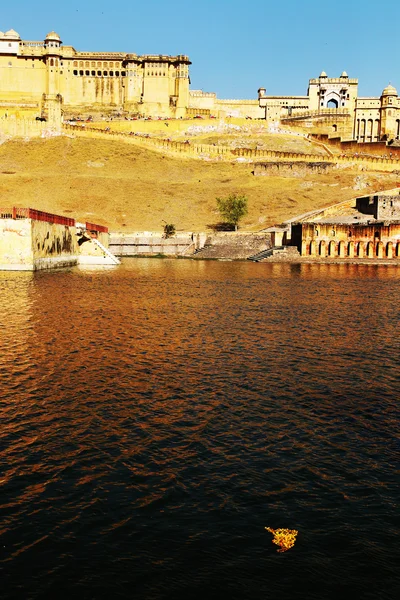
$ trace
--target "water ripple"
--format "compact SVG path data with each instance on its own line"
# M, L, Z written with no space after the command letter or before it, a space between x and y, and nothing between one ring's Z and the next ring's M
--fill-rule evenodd
M0 328L2 342L0 360L0 566L5 600L78 597L92 599L137 597L143 599L217 597L263 600L272 596L335 600L345 591L355 597L391 600L399 588L398 563L399 355L400 277L397 269L349 265L274 265L156 260L130 260L117 269L59 271L51 273L0 273ZM288 553L277 555L264 526L297 528L300 532L295 547Z

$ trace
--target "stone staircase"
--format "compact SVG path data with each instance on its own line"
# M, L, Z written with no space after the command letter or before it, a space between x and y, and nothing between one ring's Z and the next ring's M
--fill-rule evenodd
M295 259L300 257L297 247L293 246L275 246L271 248L260 252L247 258L249 260L255 262L260 262L267 259L274 258L274 260L278 259L284 261Z
M266 246L270 246L270 234L259 234L255 233L241 234L229 233L231 234L212 234L208 236L203 247L195 251L191 258L198 259L238 260L245 260L250 254L254 255L262 251L266 250Z

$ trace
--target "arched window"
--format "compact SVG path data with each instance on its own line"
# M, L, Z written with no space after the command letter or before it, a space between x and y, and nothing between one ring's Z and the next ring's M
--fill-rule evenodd
M332 98L327 102L327 108L337 109L338 107L338 101L336 99Z

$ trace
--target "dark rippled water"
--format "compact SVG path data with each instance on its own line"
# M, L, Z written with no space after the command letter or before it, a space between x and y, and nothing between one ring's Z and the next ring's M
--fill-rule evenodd
M389 267L338 265L288 265L131 259L118 268L29 273L0 273L1 320L0 397L0 564L2 599L192 599L198 598L273 599L399 598L398 498L400 269ZM295 548L278 555L265 526L298 529Z

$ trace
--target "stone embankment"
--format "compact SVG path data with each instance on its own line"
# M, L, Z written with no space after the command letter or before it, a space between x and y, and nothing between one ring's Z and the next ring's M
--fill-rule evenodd
M271 247L271 235L266 233L220 232L211 234L199 233L195 234L189 233L184 233L165 239L161 234L154 232L138 232L128 234L110 233L109 250L118 257L136 257L141 256L145 257L158 256L183 257L198 259L220 259L233 260L246 259L250 256L258 253Z

